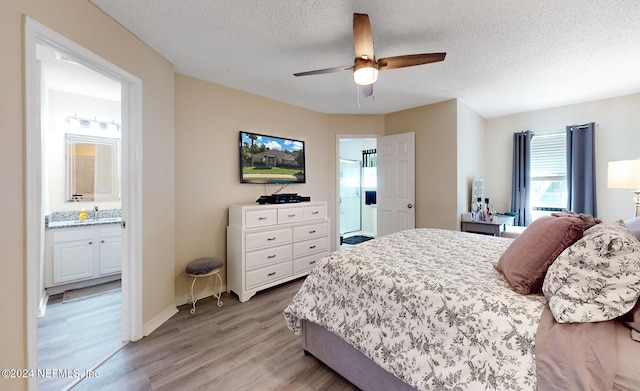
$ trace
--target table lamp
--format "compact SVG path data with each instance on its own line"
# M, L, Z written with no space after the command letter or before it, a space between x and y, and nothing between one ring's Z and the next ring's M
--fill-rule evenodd
M608 188L619 189L631 189L635 194L634 200L636 208L635 217L640 216L640 159L636 159L634 160L613 161L608 163Z

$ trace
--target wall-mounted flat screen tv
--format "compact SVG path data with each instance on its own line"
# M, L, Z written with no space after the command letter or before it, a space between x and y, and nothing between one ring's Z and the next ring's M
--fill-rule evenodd
M272 183L285 184L306 182L305 169L305 141L260 134L240 130L239 136L240 154L240 177L241 183Z

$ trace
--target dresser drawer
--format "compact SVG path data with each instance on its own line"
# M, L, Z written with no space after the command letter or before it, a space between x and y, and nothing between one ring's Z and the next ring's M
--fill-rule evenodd
M249 271L246 272L246 284L247 290L257 286L292 275L293 271L293 263L289 261Z
M278 210L278 224L282 224L296 222L303 221L304 217L303 212L303 208L283 208Z
M292 258L292 245L285 245L282 246L248 252L246 254L246 269L250 269L289 260Z
M272 209L249 210L245 212L245 224L246 228L251 228L278 224L278 212L275 208Z
M293 228L293 240L296 241L306 240L324 236L328 235L328 223L324 222L322 223L312 224Z
M328 240L327 236L322 238L314 239L306 241L294 243L293 250L294 258L296 258L328 250Z
M296 259L295 258L293 266L294 270L293 273L296 274L303 272L307 272L311 270L315 265L319 259L328 254L328 251L324 251L326 252L316 254L309 256Z
M249 251L269 247L291 243L292 239L292 232L291 228L287 228L265 232L247 233L245 237L246 243L246 250Z
M326 217L326 213L325 206L323 205L316 205L312 206L304 207L304 211L303 212L304 216L304 220L311 220L324 218Z

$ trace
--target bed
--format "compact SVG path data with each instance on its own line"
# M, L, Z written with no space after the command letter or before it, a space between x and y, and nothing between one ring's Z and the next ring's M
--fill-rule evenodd
M446 390L468 390L485 389L508 390L536 390L538 379L536 371L536 336L541 317L549 308L545 295L541 293L522 294L515 292L509 281L495 267L514 240L510 239L437 229L415 229L392 234L332 253L320 260L284 312L287 328L302 336L302 346L305 352L316 357L362 390ZM625 381L640 384L640 379L625 377ZM630 333L618 332L631 342ZM624 354L640 354L639 348ZM615 334L608 342L616 344ZM625 338L620 343L629 346Z

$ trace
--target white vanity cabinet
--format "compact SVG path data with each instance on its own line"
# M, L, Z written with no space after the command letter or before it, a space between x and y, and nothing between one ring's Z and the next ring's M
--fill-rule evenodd
M104 277L121 272L121 251L122 236L120 224L109 224L67 228L51 229L47 230L45 236L45 284L46 288Z
M82 228L64 229L53 231L51 237L51 279L46 286L93 278L94 272L94 254L95 242L93 231L93 227L84 227Z
M227 228L227 292L235 292L242 303L249 300L256 292L308 274L318 259L329 253L329 220L326 216L327 202L304 202L302 203L253 205L232 205L229 209L229 224Z
M121 272L122 256L122 230L120 225L106 225L98 227L99 247L99 268L98 272L99 276L103 276Z

